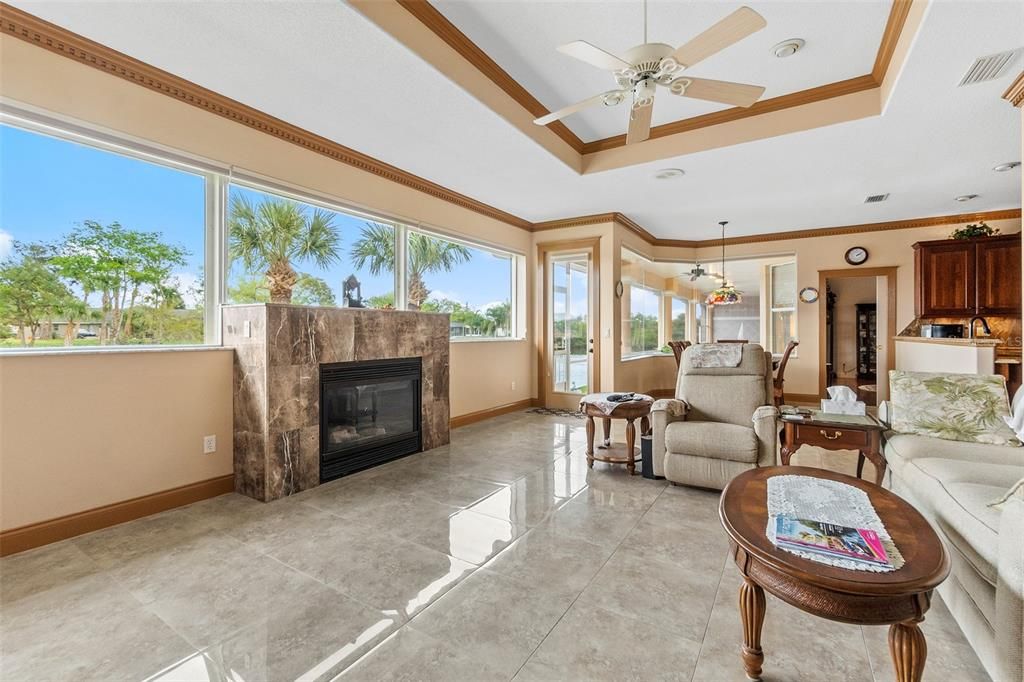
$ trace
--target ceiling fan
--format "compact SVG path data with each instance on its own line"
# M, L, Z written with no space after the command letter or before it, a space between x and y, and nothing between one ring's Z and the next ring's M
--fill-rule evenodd
M694 267L689 271L689 281L693 282L705 275L709 273L702 267L700 263L696 263Z
M599 103L609 106L619 105L631 94L632 98L626 144L644 141L649 138L654 97L658 86L667 87L672 94L742 107L752 106L764 92L764 87L731 82L680 76L683 71L765 27L768 22L750 7L741 7L675 50L668 44L647 42L647 4L644 0L644 43L627 51L620 57L579 39L556 48L561 52L604 70L613 72L618 87L533 120L535 124L543 126Z

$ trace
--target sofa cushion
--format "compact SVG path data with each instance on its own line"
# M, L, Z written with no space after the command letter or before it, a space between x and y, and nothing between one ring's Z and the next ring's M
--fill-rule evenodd
M1008 488L1024 471L1024 466L1001 465L935 457L919 457L907 463L900 475L913 490L917 500L928 508L925 513L931 516L947 538L983 578L995 586L997 578L998 535L1000 513L999 509L988 506L989 502Z
M891 424L893 429L901 433L912 433L946 440L1016 446L1022 444L1004 420L1011 413L1004 378L998 375L979 375L894 371L890 372L891 412Z
M950 441L919 435L890 432L886 434L886 441L884 452L887 464L892 470L899 474L907 462L919 458L935 458L1024 467L1024 449L1006 446Z
M680 421L668 424L665 434L666 450L670 453L691 455L728 460L746 463L756 463L758 455L758 442L754 430L750 427L718 422Z

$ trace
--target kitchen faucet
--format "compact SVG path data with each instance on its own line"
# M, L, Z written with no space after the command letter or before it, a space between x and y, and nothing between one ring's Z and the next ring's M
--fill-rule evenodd
M969 330L969 339L975 339L975 322L979 320L982 324L983 330L986 335L991 335L991 330L985 318L980 316L976 316L971 318L968 324Z

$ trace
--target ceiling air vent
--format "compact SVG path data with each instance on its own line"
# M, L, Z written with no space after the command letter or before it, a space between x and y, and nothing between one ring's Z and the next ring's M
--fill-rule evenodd
M1001 76L1017 57L1017 49L982 57L977 59L968 70L959 83L960 87L967 85L993 80Z
M889 197L889 193L882 194L870 195L865 198L864 203L877 203L885 201Z

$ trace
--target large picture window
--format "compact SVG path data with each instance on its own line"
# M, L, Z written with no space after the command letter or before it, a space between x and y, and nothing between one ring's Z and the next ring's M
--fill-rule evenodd
M204 342L206 200L210 176L5 124L0 125L0 165L3 169L0 198L3 209L0 231L0 349L158 344L200 344Z
M689 306L689 302L685 299L675 296L670 296L670 303L671 327L671 340L681 341L688 340L687 333L687 322Z
M230 262L227 297L229 303L276 302L316 306L345 306L383 308L394 308L395 226L328 207L234 184L229 189L227 226Z
M792 262L769 266L769 283L771 293L769 323L769 336L771 340L771 346L769 350L775 353L782 353L790 341L796 339L796 262Z
M628 354L639 354L657 352L660 346L658 336L660 292L633 283L629 290L629 327Z
M407 305L409 309L450 313L450 335L453 340L463 340L487 338L505 338L515 336L515 318L513 304L515 285L515 263L511 254L486 249L426 232L409 229L406 236Z

